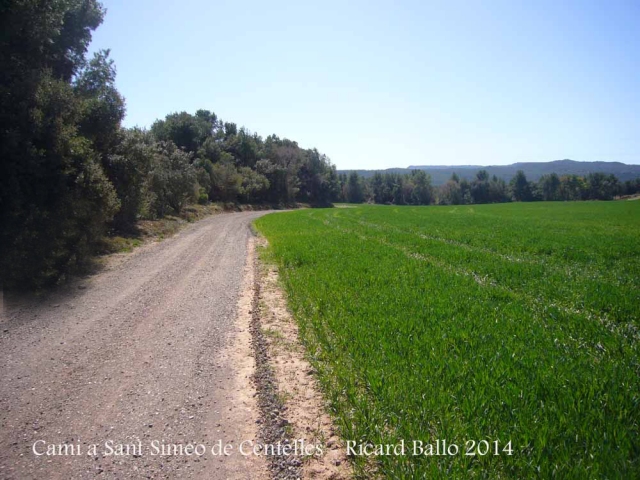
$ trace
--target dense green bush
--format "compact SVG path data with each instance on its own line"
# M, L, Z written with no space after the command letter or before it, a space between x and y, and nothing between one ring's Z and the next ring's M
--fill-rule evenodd
M83 70L85 53L93 30L102 22L103 10L98 2L90 0L80 1L59 0L48 3L48 8L42 8L39 1L4 1L0 7L0 112L1 178L0 199L0 269L4 286L44 285L55 281L60 275L86 263L96 239L102 235L105 225L117 210L119 203L113 187L102 171L100 146L89 136L82 135L81 122L87 118L87 102L91 101L89 93L73 82L74 77L81 80L92 67ZM95 119L96 128L108 128Z
M168 213L179 214L184 206L196 200L198 191L196 170L191 161L191 155L181 150L171 140L158 145L150 175L149 189L152 195L152 211L158 218Z

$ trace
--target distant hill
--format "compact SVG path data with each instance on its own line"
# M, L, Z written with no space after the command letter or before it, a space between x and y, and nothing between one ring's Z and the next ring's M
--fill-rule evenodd
M495 166L464 165L460 166L444 166L412 165L407 168L393 168L382 170L356 170L358 174L364 177L371 177L375 172L388 173L409 173L413 170L423 170L430 174L434 185L444 184L454 172L461 178L471 180L479 169L486 169L490 176L496 175L508 182L518 170L523 170L529 180L537 181L544 174L555 173L559 175L574 174L583 176L589 173L601 172L614 175L621 181L631 180L640 177L640 165L630 165L618 162L583 162L566 159L547 162L520 162L509 165ZM347 173L353 170L339 170L338 173Z

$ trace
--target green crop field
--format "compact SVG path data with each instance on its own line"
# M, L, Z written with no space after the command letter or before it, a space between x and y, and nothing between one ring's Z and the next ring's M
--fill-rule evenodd
M360 206L352 208L316 209L268 215L255 223L271 244L265 256L278 263L289 302L343 438L361 445L406 445L397 455L354 456L357 470L363 477L374 473L389 478L640 478L640 359L638 345L640 332L640 202L583 202L575 203L525 203L447 207ZM459 453L442 452L442 442L459 447ZM423 451L413 448L413 440L422 442Z

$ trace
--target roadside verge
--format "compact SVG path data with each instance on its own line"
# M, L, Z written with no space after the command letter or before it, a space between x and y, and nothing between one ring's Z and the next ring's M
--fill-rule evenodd
M305 358L305 350L298 337L298 326L287 308L285 295L280 286L277 266L268 262L262 254L268 243L264 237L258 236L252 241L256 250L254 299L252 313L252 340L256 364L255 381L258 393L258 404L262 414L261 437L265 444L281 443L294 446L297 454L302 446L309 447L308 454L315 445L315 454L270 456L270 468L274 478L283 479L295 478L328 479L334 480L352 478L352 473L344 446L328 413L313 368Z

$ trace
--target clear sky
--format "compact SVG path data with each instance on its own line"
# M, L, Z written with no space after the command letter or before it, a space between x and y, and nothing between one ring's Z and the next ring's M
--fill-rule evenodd
M563 158L640 163L640 2L636 0L524 1L320 1L102 0L108 11L103 25L95 32L91 49L110 48L118 70L117 86L128 102L125 125L147 127L170 112L207 109L264 137L272 133L297 141L304 148L316 147L341 168L382 168L424 164L507 164L519 161L546 161Z

